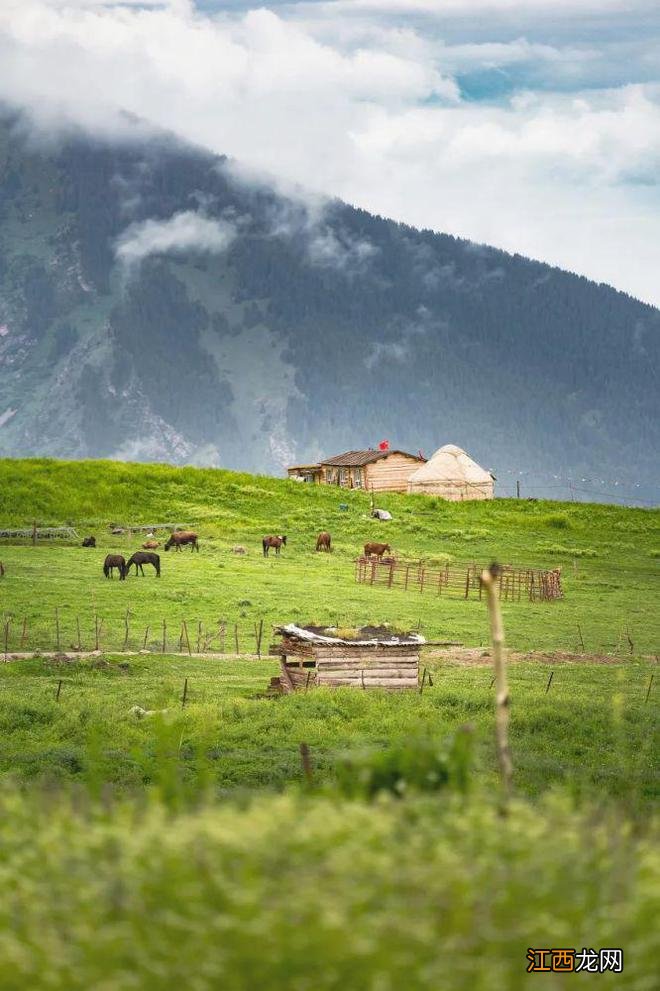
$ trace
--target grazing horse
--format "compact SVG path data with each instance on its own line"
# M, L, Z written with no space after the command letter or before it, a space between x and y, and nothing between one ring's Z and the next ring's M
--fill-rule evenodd
M197 550L199 553L198 536L196 533L189 531L183 531L179 532L173 532L164 546L164 550L167 551L174 545L176 551L180 551L183 545L191 544L191 551Z
M143 564L150 564L154 566L156 572L156 576L160 578L160 558L158 554L145 551L136 551L129 559L126 565L126 574L129 575L131 566L135 566L137 576L138 572L144 576Z
M377 543L373 542L364 544L364 554L366 558L374 555L380 559L386 551L391 553L391 548L389 544L385 543Z
M103 571L106 578L113 578L113 572L116 567L119 572L119 576L120 580L124 580L127 572L127 568L125 559L122 555L114 554L110 554L106 556L103 567Z
M142 544L142 548L148 550L156 550L160 545L159 541L153 540L147 540Z
M91 547L96 548L96 541L94 536L90 536L83 539L82 543L82 547Z
M330 533L326 532L320 532L317 538L316 547L316 551L322 551L331 552L331 537Z
M280 555L281 546L286 545L287 539L285 535L274 536L270 535L263 538L262 543L263 553L267 558L270 547L275 549L276 556Z

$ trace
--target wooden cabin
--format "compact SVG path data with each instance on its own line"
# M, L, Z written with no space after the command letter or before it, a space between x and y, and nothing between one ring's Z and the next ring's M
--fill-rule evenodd
M351 489L363 489L376 492L388 491L404 493L408 492L409 478L427 460L420 454L414 455L401 450L382 446L377 449L354 450L311 464L298 465L288 468L288 477L297 481L336 486Z
M393 690L418 689L420 647L426 641L417 633L395 633L383 628L367 628L356 632L355 637L338 637L335 631L300 627L290 624L275 631L282 637L281 643L271 646L271 652L280 655L281 675L271 679L270 691L286 693L322 686L334 687L345 686L361 689L382 688Z

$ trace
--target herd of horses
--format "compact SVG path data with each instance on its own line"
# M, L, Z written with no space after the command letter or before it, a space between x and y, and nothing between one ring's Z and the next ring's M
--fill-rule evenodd
M160 555L154 552L161 546L158 540L148 539L142 545L143 550L135 551L127 561L122 554L108 554L104 560L103 571L106 578L112 579L116 569L120 580L124 580L131 573L131 568L135 566L135 574L144 576L144 564L153 566L157 577L161 575ZM192 531L173 531L162 548L167 551L174 547L175 551L181 551L184 546L190 546L191 550L199 552L199 541L198 534ZM268 535L263 538L262 543L263 556L267 558L272 548L276 556L280 555L281 548L287 544L287 535ZM376 557L382 560L386 552L392 553L390 545L386 543L367 542L364 546L364 557ZM332 548L331 534L325 530L318 534L315 548L317 552L331 552ZM83 539L82 546L96 548L96 541L94 535ZM234 552L245 553L245 548L234 548Z

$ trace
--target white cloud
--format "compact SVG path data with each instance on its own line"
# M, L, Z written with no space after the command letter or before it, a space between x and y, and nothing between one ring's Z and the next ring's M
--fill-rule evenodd
M634 56L648 81L634 85L594 89L603 64L618 60L616 74L626 72L626 61L605 28L635 17L637 28L654 8L644 0L373 0L280 6L280 15L263 8L204 16L187 0L148 4L76 0L2 0L0 7L0 97L30 108L42 124L69 121L110 134L131 132L128 114L278 177L399 220L488 242L572 269L659 303L660 223L656 183L660 158L660 92L652 41ZM523 88L497 102L469 103L461 98L455 75L481 69L507 72L524 64L543 76L543 89ZM308 238L311 261L342 257L321 223ZM522 36L520 25L538 23L555 26L530 38ZM442 33L449 22L461 24L460 40L447 41ZM568 43L550 39L550 33L564 39L578 21L581 29ZM572 77L589 88L569 93ZM363 248L347 245L350 262ZM589 35L587 14L600 28Z
M165 220L150 219L129 225L117 239L115 247L116 256L126 266L133 266L149 255L193 251L211 253L218 253L227 249L236 235L236 228L226 221L207 218L193 211L180 212Z

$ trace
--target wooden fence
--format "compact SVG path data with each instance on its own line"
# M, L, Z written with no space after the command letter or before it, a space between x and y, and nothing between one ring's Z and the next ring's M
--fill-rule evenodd
M363 556L356 559L355 578L358 583L391 588L395 587L406 591L466 599L483 597L480 576L482 568L476 564L462 565L429 566L422 562L409 562L390 559L380 560L374 557L368 558ZM500 599L505 602L538 601L549 601L563 597L559 569L550 571L509 566L502 566L499 576L497 590Z

